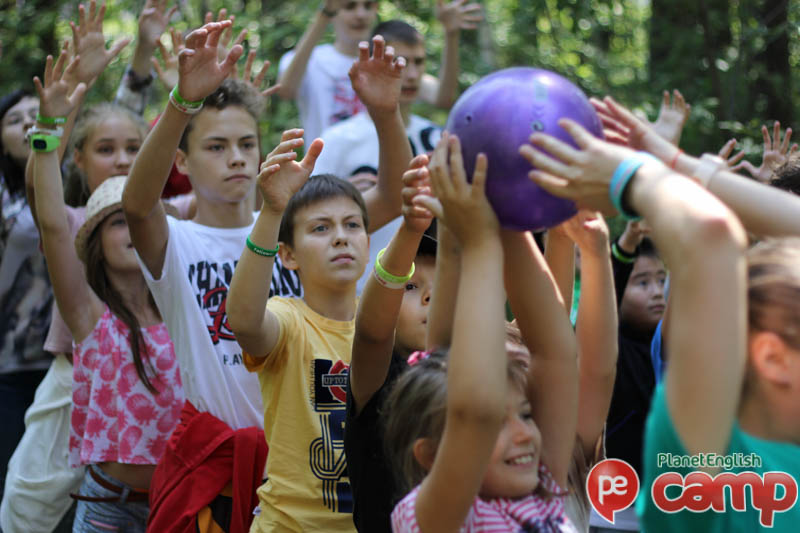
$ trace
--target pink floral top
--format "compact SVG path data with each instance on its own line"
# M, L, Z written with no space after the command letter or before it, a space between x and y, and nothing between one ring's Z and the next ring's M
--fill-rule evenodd
M73 346L73 404L71 418L69 450L70 465L74 467L82 465L109 461L130 464L152 465L157 463L173 430L177 424L184 401L178 365L168 331L163 323L140 329L148 352L141 357L146 371L158 394L151 393L137 374L130 347L128 326L107 308L89 336Z
M578 533L564 512L563 496L553 496L545 500L534 494L521 499L503 499L483 500L476 497L461 528L459 533L509 533L526 532L549 533ZM420 529L416 520L415 505L420 486L418 485L396 505L391 515L393 533L419 533ZM553 494L560 494L564 492L557 484L546 467L540 463L539 474L541 482L547 490Z

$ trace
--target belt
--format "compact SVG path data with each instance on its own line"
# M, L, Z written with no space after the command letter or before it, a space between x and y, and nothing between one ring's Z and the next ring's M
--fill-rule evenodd
M78 494L70 494L71 498L81 501L96 502L148 502L149 498L149 492L145 490L132 488L130 489L123 488L108 481L95 471L93 467L89 465L88 471L92 478L102 487L115 493L119 494L119 496L107 497L98 497L86 496ZM127 498L122 499L127 491Z

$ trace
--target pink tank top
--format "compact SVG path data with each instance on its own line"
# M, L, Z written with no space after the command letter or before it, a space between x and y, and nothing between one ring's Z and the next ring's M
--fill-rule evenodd
M152 465L158 462L179 419L184 400L178 365L167 328L163 323L140 329L148 352L142 358L146 372L158 394L151 393L137 374L129 341L129 328L107 308L89 336L73 346L73 397L69 449L70 465L74 467L82 465L109 461L130 464Z

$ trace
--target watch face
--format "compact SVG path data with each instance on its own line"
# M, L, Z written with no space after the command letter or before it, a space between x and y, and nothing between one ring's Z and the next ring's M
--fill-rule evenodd
M43 150L47 148L47 143L45 140L41 139L33 139L32 144L33 148L37 150Z

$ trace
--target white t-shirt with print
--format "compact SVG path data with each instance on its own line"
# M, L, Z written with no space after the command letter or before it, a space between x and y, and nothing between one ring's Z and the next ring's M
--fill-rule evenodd
M306 147L329 126L354 115L365 109L352 87L348 74L349 70L358 57L344 55L337 51L331 43L315 46L310 56L304 76L297 91L296 98L302 125L305 130L304 137ZM283 73L289 66L296 52L292 50L282 56L279 65L279 73Z
M315 165L314 174L331 173L343 179L357 173L366 172L377 173L379 158L379 146L377 132L368 112L364 111L325 130L321 136L325 144L322 152ZM414 156L432 151L441 137L441 128L433 122L415 115L411 115L406 130ZM372 272L371 266L376 259L378 252L388 245L401 224L403 217L398 217L370 235L370 262L356 287L359 295Z
M247 371L243 363L242 350L229 326L226 311L227 294L235 267L254 224L239 228L215 228L168 217L169 236L161 276L152 276L139 257L144 276L167 326L175 348L186 398L201 412L209 412L235 429L255 426L263 429L263 405L257 377ZM297 273L284 268L276 256L270 294L287 297L302 297L302 289Z

